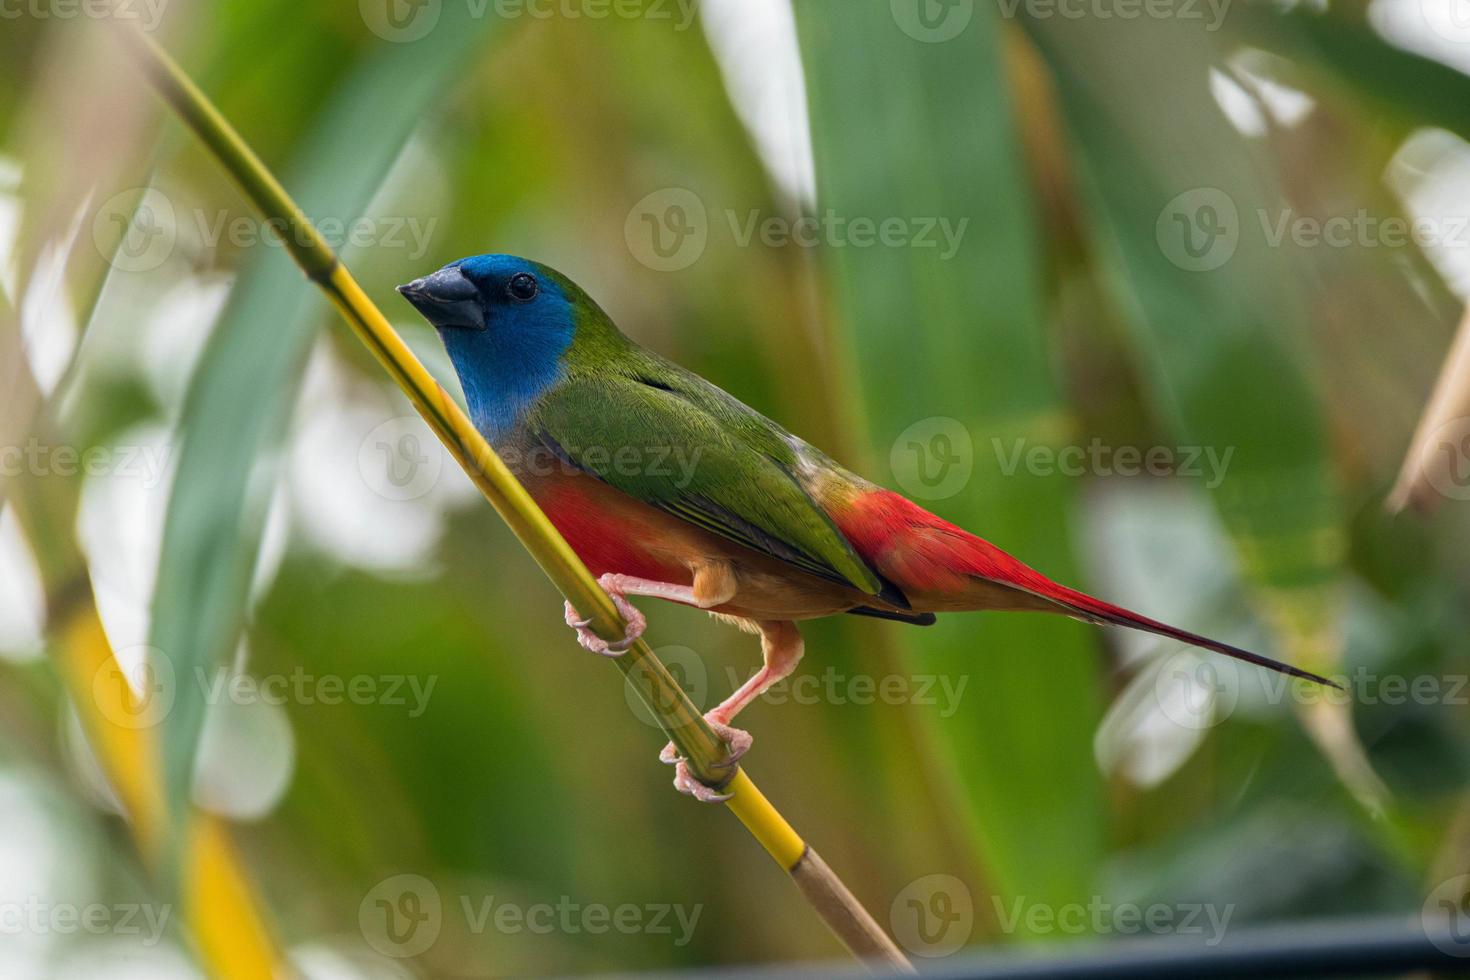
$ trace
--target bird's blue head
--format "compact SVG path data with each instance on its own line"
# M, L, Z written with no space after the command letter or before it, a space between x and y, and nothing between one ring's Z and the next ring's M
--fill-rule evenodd
M493 440L513 427L522 412L561 377L563 356L572 343L577 327L576 306L581 293L570 281L538 263L510 255L483 254L450 263L430 275L398 287L398 291L437 329L457 372L474 423Z

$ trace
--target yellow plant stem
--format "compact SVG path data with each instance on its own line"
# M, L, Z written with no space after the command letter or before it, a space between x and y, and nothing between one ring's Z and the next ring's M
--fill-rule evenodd
M63 677L104 773L131 825L145 861L156 869L162 864L169 830L163 795L155 720L149 717L150 704L140 703L125 681L103 629L90 588L81 582L58 602L53 600L52 613ZM187 929L202 962L213 976L233 980L270 980L286 973L253 891L221 820L194 810L190 817L183 859L181 895Z
M101 771L117 799L145 864L156 874L163 866L170 832L162 787L157 722L127 684L104 630L83 557L71 537L79 498L77 482L54 475L43 478L15 478L3 486L26 541L30 542L47 599L47 632L54 646L52 658ZM235 852L223 822L209 815L189 810L188 840L181 856L183 920L203 966L213 977L247 980L273 980L289 973L260 911L262 907ZM0 338L0 354L13 355L8 424L41 432L48 443L60 440L47 432L42 397L19 349L19 336L12 323Z
M149 863L156 863L163 855L165 814L160 786L160 765L157 742L145 728L123 724L117 719L136 718L144 725L148 705L138 703L114 657L88 587L80 585L69 595L53 599L51 612L63 677L100 764L121 807L131 823L141 852Z
M329 296L360 339L365 343L558 589L590 620L593 630L606 639L622 638L626 627L606 593L457 404L422 365L281 186L236 131L174 61L148 37L129 25L121 27L128 47L164 99L208 147L266 217L288 225L284 239L297 263ZM909 968L904 956L838 878L810 849L744 773L722 762L729 752L645 641L640 640L614 661L651 709L698 779L731 795L728 805L772 858L793 877L815 909L856 956L890 966Z

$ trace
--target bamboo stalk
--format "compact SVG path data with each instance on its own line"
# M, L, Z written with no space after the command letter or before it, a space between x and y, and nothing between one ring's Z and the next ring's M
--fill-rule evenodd
M149 38L130 25L119 25L126 45L161 96L209 148L239 186L268 219L286 222L291 233L283 236L295 262L328 295L362 342L369 348L559 591L587 616L595 633L610 641L625 636L625 625L609 597L455 402L422 365L249 146L179 66ZM726 804L773 859L792 877L816 912L854 955L876 966L913 970L908 961L842 882L738 767L721 764L729 752L647 643L640 638L624 655L613 659L687 761L696 778L730 795Z

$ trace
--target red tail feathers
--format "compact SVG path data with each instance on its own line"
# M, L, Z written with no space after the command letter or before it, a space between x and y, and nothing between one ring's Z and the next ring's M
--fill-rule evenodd
M847 511L835 515L840 528L864 558L909 595L917 612L997 608L1049 608L1095 622L1119 625L1174 639L1278 672L1334 687L1340 686L1326 678L1258 654L1165 624L1058 584L992 544L932 514L898 494L880 489L857 499ZM1009 603L995 593L1012 590L1047 601L1043 603Z

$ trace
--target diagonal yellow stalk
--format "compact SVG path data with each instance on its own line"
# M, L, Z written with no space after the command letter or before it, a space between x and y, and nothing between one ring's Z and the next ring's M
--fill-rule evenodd
M624 637L625 626L609 597L459 407L418 360L272 174L206 96L160 47L135 28L124 26L121 32L129 49L160 94L213 153L263 215L286 226L285 245L299 266L331 299L358 337L372 352L561 593L590 618L593 631L608 640ZM822 859L813 851L740 768L724 764L728 749L642 638L614 661L658 720L698 779L730 795L726 804L773 859L790 874L810 904L854 955L881 965L911 970L908 960Z

